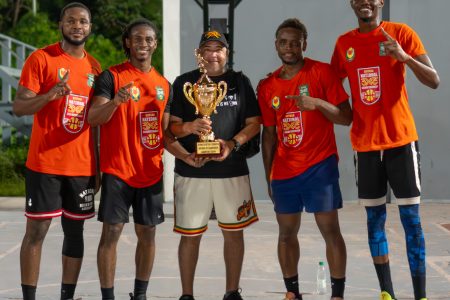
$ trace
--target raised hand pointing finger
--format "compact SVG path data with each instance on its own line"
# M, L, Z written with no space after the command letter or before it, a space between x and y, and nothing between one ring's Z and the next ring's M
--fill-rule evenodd
M387 40L388 41L383 42L383 44L385 48L386 54L397 60L401 62L405 62L411 58L411 56L406 53L398 42L398 41L388 34L383 27L381 27L381 31L383 35Z
M381 27L381 31L384 37L390 42L395 42L396 40L391 36L387 33L383 27Z
M131 93L130 95L129 89L133 86L133 82L130 82L124 86L120 87L113 100L114 104L118 106L119 105L126 102L131 98Z

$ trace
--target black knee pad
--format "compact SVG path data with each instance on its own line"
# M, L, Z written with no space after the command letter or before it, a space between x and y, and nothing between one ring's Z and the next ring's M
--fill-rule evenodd
M63 255L74 258L82 258L84 254L84 245L83 236L84 224L84 220L74 220L61 216L61 222L64 234L64 239L62 251Z

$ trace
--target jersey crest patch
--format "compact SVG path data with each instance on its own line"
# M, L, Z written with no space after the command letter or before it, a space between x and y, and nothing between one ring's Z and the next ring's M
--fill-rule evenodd
M157 86L155 87L156 91L156 96L157 100L162 100L160 101L164 100L164 90L161 86Z
M139 112L140 125L140 129L141 141L144 146L149 149L154 149L159 147L161 142L159 132L159 111L149 111L145 112Z
M347 49L346 54L346 60L349 62L353 61L355 57L355 51L353 47L351 47Z
M59 68L57 72L58 76L58 79L61 80L62 80L64 76L68 71L67 69L63 68Z
M86 114L86 108L88 101L88 97L74 94L70 94L66 96L66 102L62 121L64 129L68 132L74 134L80 132L84 126Z
M95 75L91 73L88 73L87 76L88 80L87 78L87 85L92 88L94 85L95 79Z
M381 93L381 88L380 67L370 67L368 68L361 68L357 70L358 74L359 83L360 91L360 97L362 102L367 105L371 105L376 103L380 99Z
M138 87L133 85L130 89L130 91L131 99L136 102L138 102L139 101L141 97L141 93L139 88Z
M308 85L306 84L302 85L301 85L298 87L299 91L299 95L310 96L309 89Z
M302 113L299 111L290 112L286 113L282 120L283 144L287 147L293 148L298 147L301 143L304 133L302 121Z
M274 96L272 100L272 107L273 109L278 110L280 106L280 98L278 96Z
M386 52L384 43L382 42L380 42L379 45L379 56L386 56Z

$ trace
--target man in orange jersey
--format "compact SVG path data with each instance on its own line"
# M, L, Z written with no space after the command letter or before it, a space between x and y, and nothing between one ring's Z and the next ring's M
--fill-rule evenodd
M340 230L337 210L342 207L342 198L339 185L338 158L333 123L347 125L351 123L351 108L346 94L338 77L329 65L303 56L307 43L307 30L303 23L297 19L286 19L276 30L275 48L283 65L260 82L257 92L263 120L262 153L269 193L274 203L274 208L279 226L278 256L287 291L285 300L301 300L298 281L298 266L300 255L298 237L303 209L314 214L315 219L325 241L332 286L331 299L343 299L345 284L346 248Z
M389 183L397 199L401 219L405 232L408 258L416 300L426 299L425 243L419 215L420 189L420 181L418 137L408 99L405 83L406 65L410 68L420 82L427 86L435 89L439 84L439 77L431 62L419 37L411 28L404 24L380 21L380 13L384 4L384 0L351 0L350 4L358 19L359 27L344 34L338 38L331 63L342 79L348 77L351 90L354 115L351 136L352 145L356 152L355 161L359 199L367 210L368 236L371 253L380 285L381 293L380 298L384 300L395 299L390 272L387 240L385 233L387 181Z
M227 40L222 33L212 30L202 34L199 46L199 54L203 57L207 74L216 84L222 81L227 82L227 94L217 107L217 114L212 114L210 120L195 115L195 108L186 98L183 92L183 87L186 82L196 83L201 75L199 68L178 76L174 82L174 99L171 107L170 130L178 138L177 143L181 146L182 154L176 155L174 187L175 197L174 202L176 209L174 231L181 234L178 252L182 292L181 300L193 300L194 277L202 235L207 229L208 222L213 206L224 238L224 254L226 273L226 290L223 300L241 300L239 285L244 254L244 244L243 229L258 220L251 191L248 166L245 155L240 151L240 147L260 131L260 114L254 91L248 78L240 72L227 69L227 63L229 52ZM212 159L197 157L192 161L186 158L195 157L195 146L202 132L207 132L212 129L221 145L221 155Z
M140 19L132 22L126 27L122 35L123 48L128 60L103 72L96 83L93 103L89 111L88 121L93 126L101 125L100 150L100 165L102 173L102 191L98 219L104 223L99 247L97 261L102 295L102 299L114 299L114 280L116 260L116 247L125 223L129 222L129 207L133 206L133 215L135 230L138 240L135 257L136 271L134 294L130 293L131 299L146 300L146 293L155 255L155 226L164 221L163 204L163 166L162 162L163 144L162 132L168 122L169 113L167 112L170 93L170 86L167 80L155 70L152 64L152 56L157 46L157 29L153 23L145 19Z
M27 224L20 255L22 291L25 300L35 299L36 287L38 279L42 245L52 219L60 216L64 235L62 254L63 268L61 294L61 299L72 299L82 262L84 249L83 240L83 230L84 220L94 216L94 201L96 165L94 154L94 137L90 127L86 120L86 113L93 90L94 79L101 71L99 63L84 50L85 42L91 31L91 15L89 9L81 3L74 2L65 6L61 12L59 26L62 36L62 41L38 50L31 54L23 68L15 100L13 104L13 110L16 115L35 115L26 166L26 209Z

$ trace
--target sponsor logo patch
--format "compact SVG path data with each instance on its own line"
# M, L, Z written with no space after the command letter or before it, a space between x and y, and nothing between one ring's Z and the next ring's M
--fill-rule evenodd
M238 208L237 219L239 221L242 219L248 218L250 215L252 211L252 201L250 200L248 201L244 200L242 205Z
M293 148L299 146L302 140L304 132L303 133L302 115L300 111L290 112L286 113L282 121L283 143L285 146Z
M140 125L141 141L144 146L149 149L154 149L159 147L161 143L159 132L159 111L148 111L139 113Z
M360 89L360 98L363 103L367 105L372 105L379 101L381 94L381 88L380 67L370 67L368 68L361 68L357 70L358 74L359 83Z
M78 95L74 94L70 94L66 96L66 101L62 123L65 130L70 133L74 134L80 132L83 127L85 122L86 112L86 108L88 100L87 96Z

